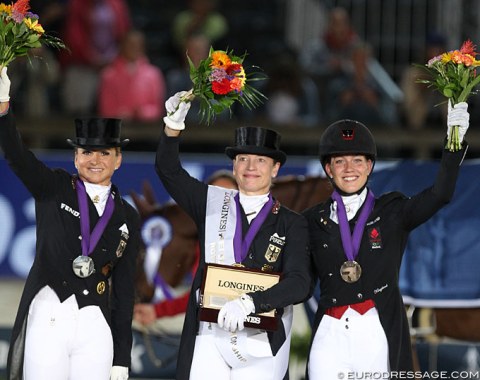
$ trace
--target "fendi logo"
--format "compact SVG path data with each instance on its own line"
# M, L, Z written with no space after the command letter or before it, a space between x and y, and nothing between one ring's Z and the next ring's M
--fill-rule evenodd
M73 215L73 216L78 217L80 216L80 212L73 209L69 206L63 203L61 203L61 209L66 211Z

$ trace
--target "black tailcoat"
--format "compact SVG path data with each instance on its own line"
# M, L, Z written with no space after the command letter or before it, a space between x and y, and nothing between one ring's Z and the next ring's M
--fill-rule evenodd
M409 234L415 228L425 222L450 201L453 195L460 165L465 153L466 149L454 153L444 150L436 180L432 186L411 197L395 192L385 194L375 199L375 205L366 223L358 255L356 261L362 266L362 275L356 283L347 283L340 277L340 267L347 260L342 244L339 226L330 219L330 210L332 199L306 210L304 214L308 220L313 264L320 282L321 296L313 330L312 339L327 308L357 303L369 299L374 300L384 330L388 341L390 367L392 371L407 371L413 368L409 330L406 314L398 284L400 267ZM350 222L352 232L360 210Z
M35 157L33 153L26 149L16 128L12 112L0 118L0 144L4 152L7 162L35 199L37 243L35 259L26 281L13 329L8 359L8 380L20 380L22 376L24 342L28 310L32 300L41 288L48 285L54 290L61 302L74 294L80 308L91 305L99 306L111 329L114 343L114 356L113 365L130 367L130 360L132 341L132 330L131 326L134 300L134 277L137 253L139 248L139 236L140 219L135 209L122 199L116 187L112 185L115 209L96 247L90 256L94 261L96 273L84 279L77 277L72 270L72 261L81 254L80 225L79 210L75 185L76 177L61 169L50 169ZM99 216L93 203L87 196L91 230L95 225ZM123 236L120 227L127 225L129 237Z
M300 215L280 205L277 213L271 212L255 237L245 259L242 264L249 268L262 269L264 264L273 265L273 271L282 273L282 279L279 283L266 291L251 293L257 312L264 312L277 309L277 315L281 315L284 307L304 301L311 290L311 284L310 261L306 220ZM205 222L208 185L190 176L181 166L179 160L178 145L179 139L175 137L167 137L163 132L157 152L156 161L156 170L166 189L175 200L195 221L198 229L201 252L201 260L193 282L183 329L177 365L176 380L187 380L190 374L195 342L199 324L198 315L199 308L196 294L201 285L205 269L205 248L203 243L205 239ZM286 243L278 260L273 264L267 261L265 255L268 249L269 239L276 233L285 239ZM286 339L285 333L281 319L279 317L279 328L274 332L269 332L269 339L273 354L276 354ZM242 209L243 231L244 235L248 230L248 221ZM289 378L286 372L285 379Z

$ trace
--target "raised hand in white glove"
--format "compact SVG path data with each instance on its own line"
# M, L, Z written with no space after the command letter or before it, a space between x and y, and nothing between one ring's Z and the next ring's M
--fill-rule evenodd
M10 85L11 83L9 78L7 74L7 67L3 67L0 73L0 102L8 102L10 98L9 94L10 90Z
M129 371L127 367L119 366L114 366L111 368L110 375L110 380L128 380L129 376Z
M185 129L185 119L188 112L190 108L191 104L190 100L187 100L189 92L185 91L181 91L170 97L165 103L165 107L167 114L163 119L165 124L168 128L180 131Z
M220 309L217 320L218 325L225 330L231 332L240 331L244 329L244 321L246 317L250 314L255 312L255 307L253 301L250 296L246 295L242 295L241 297L234 300L228 302Z
M461 143L466 133L469 126L469 120L470 116L468 112L468 104L465 102L461 102L456 104L452 107L450 99L448 103L447 126L447 137L451 137L452 127L458 126L458 142Z

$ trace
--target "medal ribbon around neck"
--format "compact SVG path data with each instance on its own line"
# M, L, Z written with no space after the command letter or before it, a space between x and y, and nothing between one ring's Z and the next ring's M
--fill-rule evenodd
M76 184L77 184L76 189L79 207L82 242L81 241L82 249L82 256L87 256L92 253L108 223L113 213L115 207L113 197L110 193L109 195L106 204L104 212L97 222L92 232L90 234L90 223L86 189L84 183L79 179L77 179Z
M236 205L236 215L237 219L234 237L233 241L234 253L236 263L241 263L245 258L247 256L248 250L255 236L266 219L273 205L273 200L271 194L269 194L268 199L258 214L253 220L243 240L242 239L243 232L242 227L242 215L238 192L234 198Z
M343 247L346 255L349 261L354 261L358 254L363 233L368 217L373 209L374 203L374 195L372 191L368 190L365 203L354 228L353 235L351 235L345 207L343 200L339 193L335 190L332 194L332 198L337 202L337 213L341 237Z

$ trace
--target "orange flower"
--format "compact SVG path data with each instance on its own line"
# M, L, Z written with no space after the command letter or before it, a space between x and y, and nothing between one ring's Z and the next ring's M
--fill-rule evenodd
M237 92L239 92L241 91L243 86L242 81L240 78L236 77L230 81L230 85L231 89Z
M222 51L216 51L212 53L212 56L211 67L218 68L224 68L230 65L231 63L230 57L224 52Z

